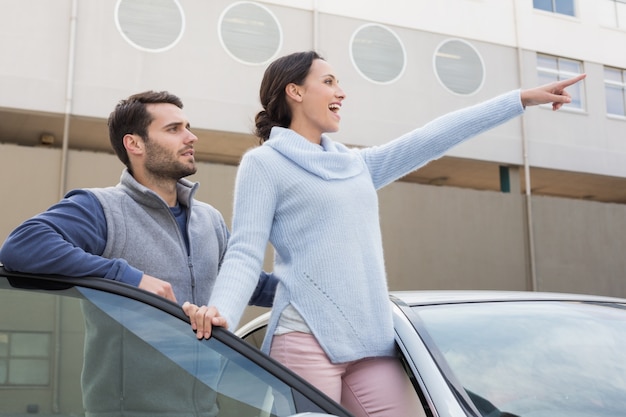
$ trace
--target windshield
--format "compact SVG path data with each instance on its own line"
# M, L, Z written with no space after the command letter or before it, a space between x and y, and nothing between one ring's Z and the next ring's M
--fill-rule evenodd
M626 408L626 314L625 305L543 301L530 302L475 303L421 307L413 307L420 320L417 327L437 362L452 384L458 383L484 416L500 416L502 411L521 416L569 416L612 416L623 415Z

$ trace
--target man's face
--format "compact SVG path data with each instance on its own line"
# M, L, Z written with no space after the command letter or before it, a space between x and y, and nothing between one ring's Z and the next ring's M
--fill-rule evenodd
M166 179L179 179L194 174L196 170L193 145L199 139L191 132L189 123L182 110L173 104L161 103L157 104L149 104L147 107L153 119L147 130L148 138L145 142L145 171L154 177Z

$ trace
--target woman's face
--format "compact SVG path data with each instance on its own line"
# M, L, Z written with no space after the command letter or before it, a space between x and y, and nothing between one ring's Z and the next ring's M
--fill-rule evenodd
M300 100L293 109L292 122L290 128L312 141L319 143L322 133L339 131L340 118L339 114L345 95L331 66L325 60L315 59L312 64L309 73L302 86L297 86Z

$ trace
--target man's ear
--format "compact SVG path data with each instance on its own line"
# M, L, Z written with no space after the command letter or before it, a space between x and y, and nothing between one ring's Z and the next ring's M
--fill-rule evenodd
M138 155L144 153L144 142L142 137L136 134L126 134L123 138L123 142L126 149L129 154Z
M294 83L289 83L285 88L285 90L287 97L297 102L301 102L302 101L301 90L301 86L298 85Z

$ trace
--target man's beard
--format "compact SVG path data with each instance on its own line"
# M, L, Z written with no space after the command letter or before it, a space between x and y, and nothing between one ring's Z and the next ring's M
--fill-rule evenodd
M177 156L172 156L169 151L153 141L145 140L146 158L145 167L147 172L154 177L158 178L178 180L187 176L195 174L197 170L195 163L191 163L185 164L176 159Z

